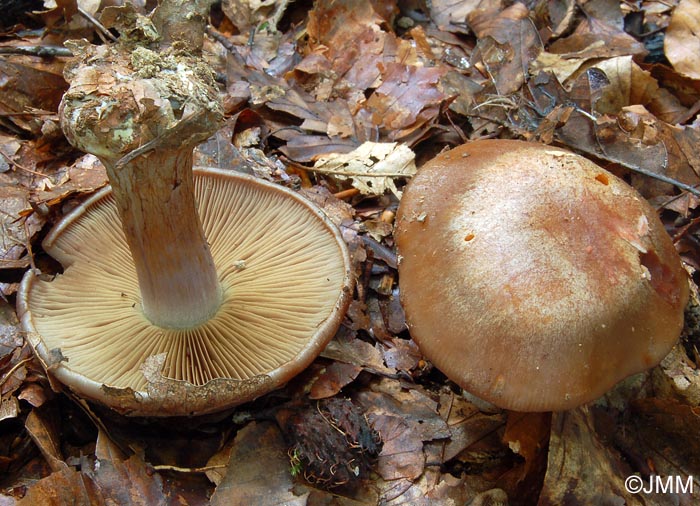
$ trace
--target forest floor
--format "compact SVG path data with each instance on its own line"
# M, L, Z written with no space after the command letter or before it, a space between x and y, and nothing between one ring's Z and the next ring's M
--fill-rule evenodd
M213 7L205 41L205 57L217 74L226 113L226 124L196 151L195 164L245 172L296 189L319 204L341 228L350 249L356 283L354 299L338 333L316 362L283 388L228 412L189 419L130 419L55 390L24 337L15 310L16 291L25 271L42 266L41 238L60 217L108 181L96 157L78 152L67 143L58 124L58 105L68 86L62 74L70 55L63 42L80 37L101 45L116 35L100 23L101 1L65 0L54 2L0 2L4 12L0 31L0 504L45 504L476 505L685 505L700 504L700 378L698 282L700 225L700 0L463 0L350 0L286 1L224 0ZM485 137L520 139L568 148L595 161L633 185L658 211L691 276L691 298L681 342L658 367L627 379L597 402L562 413L520 413L502 410L467 395L423 358L408 333L399 298L393 223L403 186L424 162L447 148ZM637 475L645 490L632 490L628 477ZM152 2L137 2L144 13Z

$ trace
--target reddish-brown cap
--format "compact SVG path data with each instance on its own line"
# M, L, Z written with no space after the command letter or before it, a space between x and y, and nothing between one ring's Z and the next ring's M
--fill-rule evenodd
M566 410L597 398L625 377L656 365L674 345L683 327L683 312L688 296L688 280L675 248L652 207L626 183L582 157L557 148L518 141L492 140L471 142L440 155L422 167L406 189L397 216L396 240L400 258L399 268L401 296L411 334L427 358L455 382L472 393L503 408L524 411Z

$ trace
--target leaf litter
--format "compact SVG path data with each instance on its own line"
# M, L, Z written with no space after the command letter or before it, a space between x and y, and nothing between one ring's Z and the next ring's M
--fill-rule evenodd
M695 281L700 263L698 116L700 100L696 1L623 3L614 0L508 3L497 0L356 2L223 1L211 17L204 53L218 75L230 121L197 152L198 163L253 174L304 192L328 212L350 246L358 287L344 326L314 365L284 388L230 412L171 425L122 418L55 392L26 344L11 303L24 270L52 265L40 248L42 233L85 196L107 183L102 166L92 157L75 152L60 135L56 108L66 85L61 76L66 57L54 49L70 38L110 38L99 24L99 3L68 0L35 16L16 14L0 26L0 73L3 77L0 105L0 309L0 459L2 504L117 504L447 504L692 504L698 500L700 484L689 494L632 495L623 487L626 476L699 476L700 337L697 295L692 299L682 341L658 368L628 380L595 404L562 413L526 415L501 411L463 393L423 359L407 332L398 289L392 226L402 187L419 165L445 147L484 137L520 138L564 146L584 154L629 181L658 208ZM43 49L30 54L18 46Z

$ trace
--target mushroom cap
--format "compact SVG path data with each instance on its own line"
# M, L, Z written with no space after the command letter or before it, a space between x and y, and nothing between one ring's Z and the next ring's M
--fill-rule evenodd
M437 156L421 168L406 189L397 214L396 242L399 254L400 291L410 332L426 357L462 388L503 408L521 411L563 411L598 398L620 380L656 365L671 350L683 327L683 311L688 298L688 279L671 240L652 207L625 182L582 157L558 148L518 141L486 140L469 143Z
M202 223L219 275L225 301L213 319L192 329L171 329L154 326L142 314L137 277L109 186L65 217L44 240L44 249L61 263L65 270L51 281L42 280L30 272L24 277L18 297L19 314L33 348L53 376L79 394L101 402L124 414L148 416L190 415L214 412L245 402L283 385L311 363L337 331L351 298L350 256L338 230L320 209L288 189L241 174L214 169L194 169L195 191Z

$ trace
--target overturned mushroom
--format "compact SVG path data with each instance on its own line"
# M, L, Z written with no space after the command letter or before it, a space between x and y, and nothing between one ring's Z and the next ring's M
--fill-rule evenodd
M396 237L399 256L400 291L410 332L425 355L452 380L472 393L499 406L520 411L566 410L597 398L623 378L656 365L676 342L683 326L683 312L688 296L688 280L678 255L653 208L626 183L582 157L560 149L518 141L492 140L472 142L440 155L421 168L406 190L397 215Z
M198 414L220 410L252 399L285 383L309 364L335 333L350 299L351 281L348 252L336 227L316 207L292 191L242 175L213 169L192 169L192 148L217 130L222 114L210 70L198 58L197 33L188 41L173 36L158 20L180 27L172 15L180 15L203 31L202 3L163 2L157 9L175 9L167 15L155 12L150 21L127 10L114 18L129 21L133 28L123 42L113 46L73 45L80 60L66 71L72 86L61 103L61 123L72 144L99 157L106 167L112 185L90 199L56 225L44 242L45 250L62 263L65 271L49 283L28 272L23 281L17 304L31 343L51 374L80 394L100 401L125 414L157 416ZM153 33L160 33L170 46L157 46ZM181 4L195 10L184 13Z

